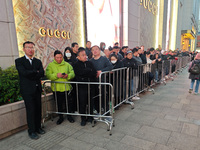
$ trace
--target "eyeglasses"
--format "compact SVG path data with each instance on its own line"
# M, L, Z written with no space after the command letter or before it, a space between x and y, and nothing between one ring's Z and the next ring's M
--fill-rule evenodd
M26 47L24 48L34 50L34 47Z

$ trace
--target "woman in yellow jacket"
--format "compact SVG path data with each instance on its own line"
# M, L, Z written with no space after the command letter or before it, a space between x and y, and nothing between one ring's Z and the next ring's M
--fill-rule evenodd
M53 62L49 63L49 64L46 69L46 75L49 80L54 81L58 81L65 82L69 81L75 77L75 74L73 68L69 63L65 62L63 58L63 54L58 50L57 49L54 53L54 58ZM69 95L70 90L72 90L72 88L71 84L57 83L52 83L51 86L51 88L53 92L55 100L57 100L57 104L58 112L66 112L66 99L68 103L68 112L72 112L72 108L73 104L71 97ZM61 124L62 123L64 119L62 114L59 114L59 120L58 118L57 124ZM72 124L74 121L74 120L71 115L68 115L68 119Z

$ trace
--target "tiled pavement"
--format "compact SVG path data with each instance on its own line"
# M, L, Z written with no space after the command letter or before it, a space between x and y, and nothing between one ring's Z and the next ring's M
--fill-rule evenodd
M93 129L89 123L84 127L80 127L80 118L77 117L75 124L70 124L66 119L62 125L56 125L56 117L53 122L49 121L45 123L45 129L47 133L37 140L30 140L27 134L27 131L23 131L0 141L0 150L46 150L44 149L52 150L120 150L200 150L200 132L199 128L200 122L200 95L189 94L188 90L190 82L187 71L186 69L176 77L174 81L167 81L166 85L161 84L155 87L155 94L148 92L141 95L141 99L135 102L135 109L131 110L130 105L122 105L119 110L116 111L115 116L115 126L111 137L106 129L106 125L102 123L97 123Z

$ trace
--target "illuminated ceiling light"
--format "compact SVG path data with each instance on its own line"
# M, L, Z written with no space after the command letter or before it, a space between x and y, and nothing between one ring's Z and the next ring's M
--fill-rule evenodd
M160 0L157 0L158 9L157 13L156 24L156 38L155 47L156 49L158 45L159 33L159 23L160 9Z
M171 32L170 45L170 49L175 49L176 38L177 24L177 15L178 5L178 1L177 0L173 0L173 12L172 16L173 16L172 20L172 24L171 28L172 26Z
M81 14L80 21L81 27L82 37L82 41L81 39L82 43L81 45L84 46L85 40L84 36L85 38L84 26L84 16L83 18L84 14L84 10L82 9L84 9L83 4L83 0L80 0L80 7L81 11L79 12L81 12L80 16Z
M171 4L171 0L168 0L168 4L167 17L167 24L166 37L166 46L165 50L168 50L169 48L169 36L170 22L170 16Z

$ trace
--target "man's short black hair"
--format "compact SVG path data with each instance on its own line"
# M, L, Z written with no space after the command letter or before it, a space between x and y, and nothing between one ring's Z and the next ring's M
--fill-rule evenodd
M115 45L120 44L117 42L115 43L113 44Z
M116 46L114 46L113 49L120 49L120 47Z
M33 44L35 47L35 44L34 43L30 41L27 41L23 43L23 48L25 48L25 44Z
M84 49L86 48L80 47L79 48L77 54L78 57L79 55L79 53L86 50Z
M138 49L137 48L133 48L132 52L134 53L138 51Z
M86 43L90 42L91 44L91 41L87 41Z
M122 49L128 48L128 46L122 46Z
M75 42L71 44L71 47L76 47L74 46L79 44Z
M54 58L57 54L59 54L63 55L61 51L57 50L55 50L54 54Z
M151 47L149 51L153 51L156 50L152 47L152 49Z
M114 58L118 59L118 57L115 53L111 53L109 56L109 60L111 60L111 57L116 57Z
M147 55L151 54L149 50L147 53L146 51L146 55Z

